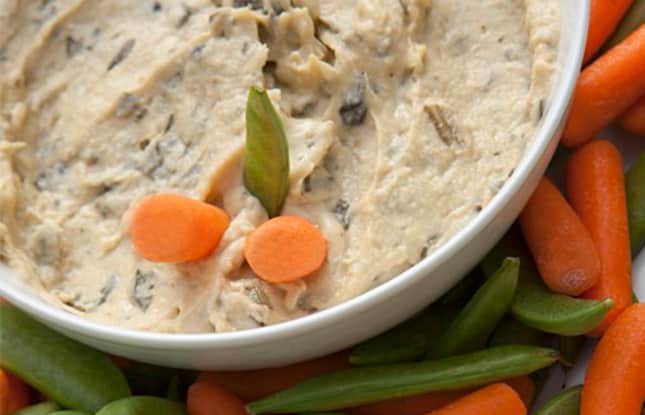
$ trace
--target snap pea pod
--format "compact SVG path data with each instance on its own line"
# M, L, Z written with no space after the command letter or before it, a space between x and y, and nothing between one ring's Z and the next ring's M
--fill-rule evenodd
M95 414L98 415L186 415L187 413L184 405L176 401L156 397L146 396L135 396L111 402Z
M603 49L605 51L617 45L642 24L645 23L645 0L635 0L616 30L604 46Z
M59 405L53 402L44 402L24 408L15 412L13 415L48 415L60 409Z
M570 336L575 336L587 333L598 325L613 304L612 300L608 298L600 301L574 298L563 295L553 293L544 285L522 240L513 233L508 233L486 257L481 264L486 275L492 275L505 257L518 257L520 261L520 269L518 285L516 295L510 310L513 317L527 326L549 333Z
M521 323L509 316L503 319L492 334L489 340L488 345L492 347L496 346L514 344L519 344L541 346L546 345L550 336L546 333L527 326Z
M250 403L246 408L251 415L267 413L287 413L332 411L384 400L415 395L428 392L460 389L477 386L530 373L553 364L559 358L555 350L530 346L501 346L463 355L432 361L392 365L359 367L310 379L302 382L266 398Z
M585 336L561 336L559 340L560 351L561 357L561 364L566 368L570 368L574 366L577 361L581 351L586 341Z
M645 245L645 152L639 158L631 167L627 173L625 180L627 204L629 220L629 224L630 240L632 255L636 256ZM640 2L645 6L645 0Z
M352 351L349 358L350 363L354 365L369 365L378 364L401 363L413 361L422 356L427 352L432 339L437 338L443 327L442 320L442 315L437 308L431 308L424 311L410 320L382 334L356 346Z
M518 282L519 262L518 258L506 258L499 269L480 287L472 298L450 324L445 332L440 336L439 340L429 353L429 357L440 358L473 351L484 348L488 339L509 308L514 298Z
M92 415L90 413L74 410L63 410L59 411L53 412L49 414L47 415Z
M565 390L557 395L544 405L535 415L579 415L579 409L582 386L577 386Z
M0 366L6 367L47 396L65 407L93 413L109 402L130 395L129 388L124 377L117 367L103 354L86 346L69 339L34 320L9 304L3 303L0 307L0 351Z

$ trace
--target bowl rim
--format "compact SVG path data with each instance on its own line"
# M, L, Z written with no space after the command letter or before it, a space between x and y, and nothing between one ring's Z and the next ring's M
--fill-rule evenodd
M194 333L160 333L121 328L83 318L27 293L4 284L0 277L0 294L21 309L41 320L84 336L112 343L141 347L152 350L175 350L179 351L251 346L287 337L304 335L321 327L331 325L348 316L367 311L373 305L393 296L419 281L461 250L472 239L489 225L524 184L564 120L581 65L589 16L589 3L584 0L579 0L577 6L579 10L579 18L572 42L574 46L571 58L566 60L567 64L559 68L561 75L560 85L552 91L550 104L541 125L526 149L514 173L483 210L458 231L445 243L423 260L381 285L345 302L303 317L262 327L232 332ZM0 274L14 272L0 262Z

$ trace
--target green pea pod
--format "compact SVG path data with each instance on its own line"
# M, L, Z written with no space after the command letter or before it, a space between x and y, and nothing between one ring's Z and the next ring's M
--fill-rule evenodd
M95 414L98 415L186 415L187 413L184 405L176 401L156 397L146 396L135 396L111 402Z
M120 371L104 354L72 340L50 329L8 304L0 304L0 366L7 368L50 398L65 407L93 413L109 402L130 395L128 384Z
M456 317L441 336L429 355L433 358L440 358L473 351L484 348L488 339L509 308L514 298L518 282L519 262L518 258L506 258L502 265L479 289L463 309Z
M44 402L24 408L13 413L13 415L47 415L60 409L59 405L53 402Z
M521 323L509 316L503 319L492 334L489 340L488 345L492 347L495 346L515 344L542 346L546 345L550 336L546 333L527 326Z
M519 257L521 265L516 296L511 308L511 313L514 318L526 325L545 332L567 336L575 336L584 334L592 330L600 323L607 312L613 306L613 301L608 298L600 301L574 298L567 296L553 293L544 285L522 240L511 232L505 236L491 252L486 256L481 265L486 275L493 275L504 258L509 257Z
M639 158L631 167L627 173L625 180L627 204L628 210L630 239L632 255L636 256L645 245L645 152ZM645 0L639 2L645 6Z
M281 121L265 91L252 87L249 91L246 112L246 146L244 160L244 182L247 190L261 202L270 217L279 215L289 188L289 155L287 139Z
M606 43L603 48L605 51L615 46L628 36L642 24L645 23L645 0L635 0L625 16L612 36Z
M561 364L566 368L570 368L574 366L577 361L581 351L585 344L586 340L585 336L561 336L559 340L560 351L561 357Z
M58 411L50 413L49 415L92 415L87 412L85 412L74 410L60 410L62 411Z
M582 386L577 386L565 390L557 395L543 406L535 415L579 415L579 409Z
M349 358L350 363L354 365L365 365L399 363L410 362L422 357L427 351L432 340L438 336L443 326L441 313L435 308L431 308L424 311L410 320L382 334L356 346L352 351Z
M251 403L246 407L249 414L278 413L321 412L339 410L367 403L443 390L454 390L478 386L501 380L528 374L553 364L559 358L555 350L529 346L501 346L463 355L432 361L392 365L360 367L325 375L307 380L268 397Z

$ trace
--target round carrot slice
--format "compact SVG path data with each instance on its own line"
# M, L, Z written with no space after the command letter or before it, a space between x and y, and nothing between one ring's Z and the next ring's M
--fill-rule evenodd
M280 283L291 282L307 276L318 270L324 262L327 252L327 245L325 239L316 227L304 219L296 216L280 216L266 222L252 233L245 244L245 257L252 270L263 280L274 283Z
M201 201L173 194L158 194L144 198L136 207L133 213L130 234L136 252L142 257L154 262L179 263L202 259L215 250L229 222L228 216L223 210Z

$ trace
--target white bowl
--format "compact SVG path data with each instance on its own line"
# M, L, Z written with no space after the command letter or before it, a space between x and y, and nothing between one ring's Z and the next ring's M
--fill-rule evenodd
M199 369L249 369L282 365L338 351L384 331L414 314L433 301L452 286L482 258L514 221L544 172L557 146L579 69L586 36L589 8L587 0L560 0L561 14L561 33L557 71L550 103L540 128L512 177L484 210L448 242L423 261L386 283L352 300L306 317L266 327L238 332L203 334L161 334L119 329L83 319L45 302L21 282L10 269L0 265L0 295L45 324L79 341L109 353L159 365Z

